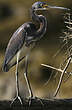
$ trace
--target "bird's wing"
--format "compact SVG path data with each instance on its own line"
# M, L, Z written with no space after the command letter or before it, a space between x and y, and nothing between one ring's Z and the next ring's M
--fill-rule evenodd
M9 42L6 50L4 63L3 68L4 71L8 71L8 68L7 70L8 67L7 68L8 65L8 64L11 60L21 48L23 45L25 40L26 32L23 27L19 27L21 28L18 28L16 32L14 33Z

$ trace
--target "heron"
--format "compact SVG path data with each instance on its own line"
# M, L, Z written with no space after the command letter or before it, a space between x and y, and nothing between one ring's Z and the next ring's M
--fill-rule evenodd
M28 61L29 53L32 47L33 48L32 44L33 45L34 44L42 38L46 32L47 26L47 20L45 16L38 14L37 13L38 10L49 10L47 9L52 8L61 9L68 10L68 8L61 7L51 6L50 6L45 2L37 1L39 2L36 2L32 5L31 10L31 12L32 20L38 22L39 24L39 28L36 28L38 27L34 24L36 23L31 22L27 22L20 26L14 33L9 41L9 42L6 49L4 61L3 68L4 72L8 72L11 67L12 67L13 61L15 61L16 58L16 96L12 102L12 103L17 99L19 100L22 105L22 101L20 95L19 88L19 84L18 77L19 73L18 70L20 58L21 60L22 58L21 54L25 56L25 70L24 75L27 85L29 93L29 97L31 98L33 97L33 93L31 87L28 77Z

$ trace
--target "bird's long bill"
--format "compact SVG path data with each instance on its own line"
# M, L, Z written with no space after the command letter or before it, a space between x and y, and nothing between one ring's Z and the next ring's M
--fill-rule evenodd
M66 10L71 11L69 10L71 9L62 7L52 6L48 5L48 8L57 9Z
M56 9L69 11L71 10L68 8L55 6L45 5L41 8L35 9L36 10L45 10L52 9Z

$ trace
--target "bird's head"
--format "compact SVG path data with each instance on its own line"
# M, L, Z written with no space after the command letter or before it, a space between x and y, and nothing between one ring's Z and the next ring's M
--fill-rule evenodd
M32 9L35 10L41 10L42 8L42 10L47 7L49 6L44 2L37 1L39 2L35 2L32 6Z
M32 10L36 11L37 10L47 10L51 8L58 9L66 10L70 10L70 9L62 7L52 6L48 5L47 2L43 2L37 1L39 2L35 2L32 6Z

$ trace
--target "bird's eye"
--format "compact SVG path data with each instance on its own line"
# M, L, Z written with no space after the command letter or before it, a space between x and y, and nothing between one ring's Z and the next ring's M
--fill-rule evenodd
M42 7L43 5L41 2L40 6Z
M43 3L39 4L39 8L42 8L43 4L41 4Z

